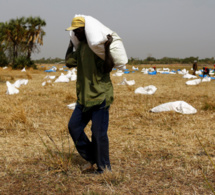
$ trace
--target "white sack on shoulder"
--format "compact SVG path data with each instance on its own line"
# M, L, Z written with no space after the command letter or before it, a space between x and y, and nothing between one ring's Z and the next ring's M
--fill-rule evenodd
M194 79L196 80L191 80L186 82L187 85L197 85L201 83L201 79Z
M151 85L150 85L146 87L140 87L135 90L135 94L145 94L150 95L154 94L157 89L155 86Z
M184 114L194 114L198 111L196 109L187 103L183 101L174 101L176 102L171 102L162 104L151 109L150 111L153 112L160 112L173 111Z
M105 53L104 44L107 40L107 36L108 34L112 35L113 39L113 41L110 46L110 52L113 58L115 66L115 68L122 69L126 69L125 65L127 64L128 60L126 52L124 46L120 37L114 32L108 28L96 19L90 16L80 15L75 15L75 17L77 16L81 16L85 18L85 32L87 39L88 44L92 51L102 59L104 60L105 58ZM70 37L75 47L76 50L79 43L79 42L75 35L73 31L70 31Z

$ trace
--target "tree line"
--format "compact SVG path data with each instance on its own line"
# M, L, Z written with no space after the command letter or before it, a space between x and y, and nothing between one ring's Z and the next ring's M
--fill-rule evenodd
M27 18L23 17L15 19L12 19L7 22L0 22L0 67L10 64L12 68L35 67L34 61L31 58L32 53L39 52L39 46L43 44L43 39L45 32L42 27L46 26L46 22L39 17L32 17L32 16Z
M196 61L200 64L215 64L215 60L212 56L212 58L199 59L199 57L178 58L172 58L166 57L159 59L157 59L153 57L148 57L145 59L141 59L130 57L132 58L128 59L128 64L132 65L149 64L193 64L195 60ZM48 59L43 58L36 60L35 59L35 63L42 64L60 64L65 63L64 60L64 59L59 58L55 57L57 58L46 58Z
M195 60L196 61L200 64L215 64L215 60L214 57L210 58L199 59L199 57L194 57L180 58L174 58L164 57L160 59L157 59L153 57L149 56L146 59L142 60L143 59L133 58L132 57L128 60L128 64L134 65L143 64L193 64Z

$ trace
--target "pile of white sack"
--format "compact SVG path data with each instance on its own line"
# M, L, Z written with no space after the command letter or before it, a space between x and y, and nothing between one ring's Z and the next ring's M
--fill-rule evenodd
M68 71L66 75L63 74L65 73L61 73L61 75L53 82L56 83L68 83L70 81L76 81L77 79L76 70L77 72L76 68L72 68L74 69ZM48 83L52 83L52 80L55 79L56 76L52 76L48 75L43 79L45 79L47 80L43 82L42 85L43 86L44 86Z
M121 38L115 32L111 30L96 19L90 16L82 15L75 15L75 17L84 17L85 19L85 32L88 44L92 51L102 59L104 60L105 58L105 53L104 44L107 40L107 36L108 34L112 35L113 39L113 41L110 46L110 52L113 58L115 66L115 68L124 70L128 61L127 55L123 44ZM70 38L72 42L74 45L75 49L77 49L79 42L73 31L70 31Z

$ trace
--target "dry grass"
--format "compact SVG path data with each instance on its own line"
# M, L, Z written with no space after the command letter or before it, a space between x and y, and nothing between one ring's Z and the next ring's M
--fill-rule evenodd
M136 84L132 86L120 86L116 84L122 81L123 77L112 77L115 99L110 111L109 137L110 143L110 156L112 167L112 173L107 172L101 175L82 174L80 168L85 162L78 154L68 133L67 126L72 111L67 108L68 104L75 102L76 97L75 90L75 82L65 83L56 83L42 87L45 75L54 75L59 76L60 72L52 73L43 72L48 67L42 67L37 70L29 70L25 73L17 70L0 69L0 181L0 194L150 194L214 194L207 182L209 182L212 188L215 189L215 182L214 167L208 157L215 163L215 130L214 121L215 117L214 88L214 81L196 86L185 86L185 80L181 75L169 75L157 74L156 76L144 75L140 72L131 73L123 76L128 80L135 80ZM195 107L198 111L196 115L184 115L172 112L162 113L149 113L150 109L160 104L179 100L183 100ZM6 95L6 80L13 82L21 78L30 79L28 85L20 87L20 93L15 95ZM134 94L134 90L139 86L155 85L158 89L155 94L150 96ZM171 65L173 69L185 68L179 65ZM90 136L90 123L85 130ZM147 66L140 65L139 70ZM168 67L167 64L159 67Z

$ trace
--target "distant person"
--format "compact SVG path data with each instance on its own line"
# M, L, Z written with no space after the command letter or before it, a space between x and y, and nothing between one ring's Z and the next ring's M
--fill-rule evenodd
M193 66L193 75L196 75L197 67L197 61L194 61Z
M215 73L215 65L214 63L214 68L213 72Z
M67 28L66 30L75 32L74 34L80 42L76 51L73 51L73 45L72 41L69 42L69 46L67 50L65 59L67 68L77 67L77 81L76 85L77 103L68 124L69 132L80 155L88 162L89 166L85 168L84 172L89 171L95 171L95 173L103 173L104 169L111 170L111 167L109 157L109 143L107 131L108 131L109 117L109 109L110 105L113 101L113 86L110 77L110 73L114 66L113 58L110 53L110 44L112 43L113 39L111 35L107 35L107 40L104 44L105 52L105 60L103 60L96 55L90 48L88 44L85 32L85 17L74 17L72 21L71 27ZM85 128L90 121L92 121L91 126L91 133L92 131L91 142L84 131ZM97 170L94 170L93 164L97 164Z
M208 75L210 77L209 71L210 72L209 68L205 67L203 67L203 77L204 79L205 75Z
M154 71L156 71L156 68L157 67L153 66Z

